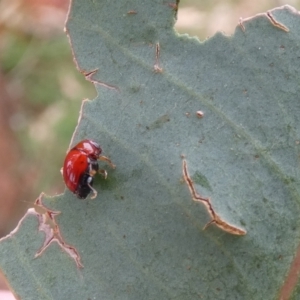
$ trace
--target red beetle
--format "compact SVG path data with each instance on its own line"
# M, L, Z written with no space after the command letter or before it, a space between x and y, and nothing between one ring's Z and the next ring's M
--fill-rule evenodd
M77 197L81 199L85 199L92 190L93 194L90 199L97 197L97 191L92 187L93 183L93 176L98 172L102 174L106 179L107 175L106 170L99 169L97 160L106 161L112 168L116 168L109 158L100 155L102 151L101 147L95 142L91 140L87 139L80 142L73 148L68 152L64 162L63 171L63 177L66 185Z

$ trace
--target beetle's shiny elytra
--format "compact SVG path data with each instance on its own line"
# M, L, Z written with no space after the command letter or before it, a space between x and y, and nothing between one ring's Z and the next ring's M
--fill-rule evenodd
M99 169L98 160L106 161L112 168L115 168L110 159L106 157L101 155L102 151L101 146L92 140L87 139L80 142L67 153L64 163L63 170L63 176L65 183L69 190L73 192L79 199L84 199L88 196L91 191L93 192L92 199L97 196L97 191L93 187L93 176L98 172L102 174L106 179L107 175L106 170Z

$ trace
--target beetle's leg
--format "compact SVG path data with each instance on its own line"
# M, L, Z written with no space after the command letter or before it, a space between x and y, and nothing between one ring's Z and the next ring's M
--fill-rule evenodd
M98 172L99 168L97 160L89 160L89 170L88 172L90 176L93 176Z
M105 180L107 177L107 171L104 169L99 169L98 172L100 174L104 177Z
M91 190L92 190L93 194L90 198L91 199L93 199L97 197L97 192L88 182L87 186L88 185Z
M108 163L113 169L116 167L108 157L100 155L98 158L98 160L104 161Z
M107 177L107 171L103 169L99 169L98 162L95 160L91 160L90 163L89 174L90 176L94 176L97 172L103 176L105 180Z
M93 193L93 195L89 198L93 199L97 197L97 191L92 187L90 183L91 183L92 179L92 177L89 177L87 180L87 184L89 188L90 188Z
M90 188L93 193L93 195L89 198L93 199L97 197L97 192L91 185L92 179L93 181L93 176L97 173L98 169L99 169L97 161L93 160L91 160L89 166L89 173L90 177L87 180L87 184L89 188Z

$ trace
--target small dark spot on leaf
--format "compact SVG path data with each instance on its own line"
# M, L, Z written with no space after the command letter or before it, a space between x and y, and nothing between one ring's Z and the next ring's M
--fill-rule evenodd
M143 35L144 37L148 37L148 40L151 41L156 40L157 29L156 28L153 24L153 26L149 25L145 30L144 34Z
M268 199L264 197L263 200L264 203L267 203L268 201Z
M240 224L243 226L246 226L246 222L244 220L240 220Z
M139 91L140 90L140 86L138 85L131 85L129 89L130 89L130 92L135 93Z
M142 169L135 169L131 172L131 176L134 177L138 177L138 178L142 176Z
M293 183L296 181L294 177L288 177L284 179L284 183L288 185L288 184Z
M192 179L196 184L200 185L210 191L212 191L212 189L210 185L208 180L207 179L201 172L197 171L196 171L194 175L193 174Z
M166 114L160 117L149 126L147 127L149 128L145 127L148 129L152 129L150 130L161 128L165 123L170 121L170 119L168 115Z

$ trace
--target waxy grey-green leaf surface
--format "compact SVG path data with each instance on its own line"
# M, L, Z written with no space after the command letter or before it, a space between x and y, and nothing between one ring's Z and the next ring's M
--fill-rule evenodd
M70 191L45 201L49 208L63 212L56 218L66 242L74 246L80 254L84 268L78 271L73 260L55 244L51 245L39 259L32 259L43 242L43 236L37 233L37 222L34 217L25 218L18 232L0 243L0 265L15 291L23 299L138 299L275 299L279 297L298 247L300 232L299 182L300 128L299 122L300 14L288 6L269 12L274 20L288 28L288 32L273 25L266 13L244 22L230 38L219 33L204 42L175 32L173 28L175 17L174 5L162 0L144 1L93 1L73 0L66 28L69 35L78 68L93 81L98 92L96 100L84 102L72 145L84 138L94 139L102 146L104 155L109 156L118 168L112 170L108 167L108 180L96 176L95 181L98 197L94 200L79 201ZM234 236L212 225L203 232L202 227L211 220L205 207L193 201L187 185L182 179L182 156L186 159L189 172L199 194L210 199L212 206L223 220L247 231L245 236ZM201 119L197 115L197 110L205 113Z

